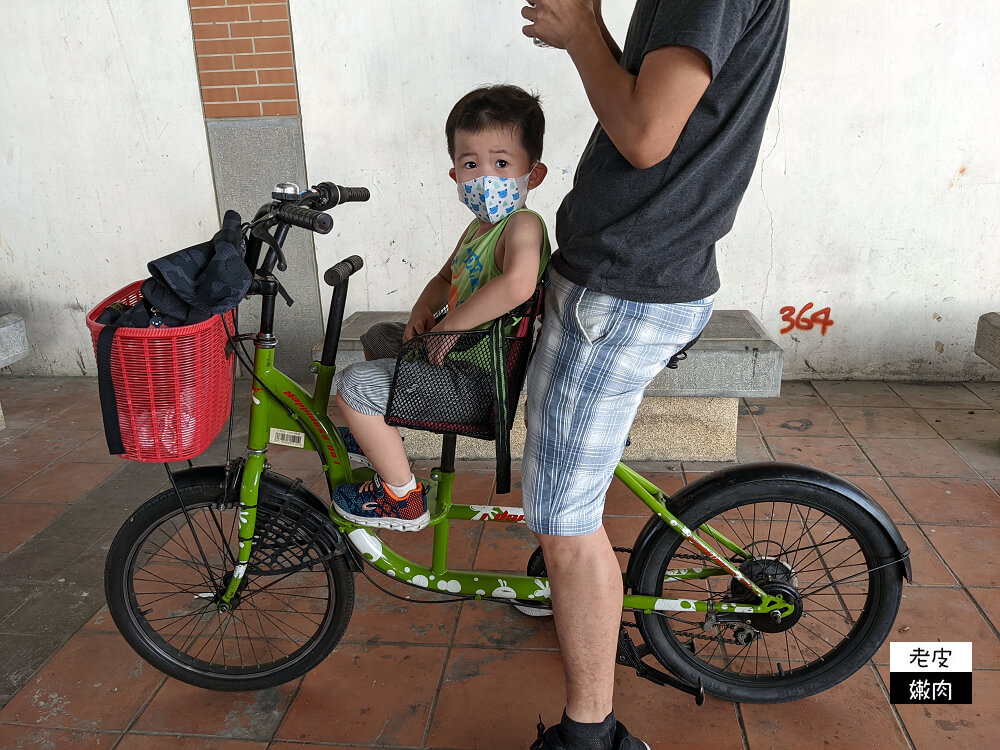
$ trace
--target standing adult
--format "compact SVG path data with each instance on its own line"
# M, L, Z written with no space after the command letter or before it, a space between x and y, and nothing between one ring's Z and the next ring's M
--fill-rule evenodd
M526 521L541 543L551 586L554 617L564 663L567 705L560 724L540 732L533 749L628 750L648 747L616 721L612 708L615 661L623 592L620 568L602 524L604 499L646 386L674 354L700 332L708 320L719 283L715 257L716 242L729 231L752 173L782 66L788 22L788 0L637 0L623 48L619 48L604 24L600 0L526 0L524 34L568 52L599 121L582 155L571 190L557 212L557 253L553 256L543 329L528 378L528 433L521 470Z

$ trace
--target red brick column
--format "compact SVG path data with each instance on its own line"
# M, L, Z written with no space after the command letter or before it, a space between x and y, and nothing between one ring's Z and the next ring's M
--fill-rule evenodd
M189 0L204 111L207 118L256 117L299 114L288 5L288 0Z

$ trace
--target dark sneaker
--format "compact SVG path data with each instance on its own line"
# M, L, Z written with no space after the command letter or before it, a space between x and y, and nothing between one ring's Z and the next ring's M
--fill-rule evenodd
M537 726L538 734L537 740L530 746L529 750L574 750L566 745L558 731L558 724L546 729L540 720ZM651 750L647 744L631 735L622 723L617 722L612 746L612 750Z
M334 507L343 517L360 525L399 531L419 531L427 526L430 519L427 507L424 487L420 483L403 498L397 498L383 483L377 474L372 480L358 484L342 484L334 491L332 502Z
M347 451L349 461L371 468L373 468L354 437L348 426L338 426L337 428L345 444Z
M621 722L617 722L613 746L613 750L651 750L648 744L630 734Z

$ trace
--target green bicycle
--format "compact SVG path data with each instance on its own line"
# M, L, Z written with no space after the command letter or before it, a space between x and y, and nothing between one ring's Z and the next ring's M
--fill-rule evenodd
M525 575L448 568L449 531L452 520L523 524L521 509L455 503L455 434L444 434L441 463L426 476L433 539L430 565L421 565L394 552L375 531L347 521L300 482L269 470L268 445L275 442L317 452L331 491L341 483L371 478L371 469L351 467L341 435L327 414L349 277L363 266L355 255L331 267L323 277L334 289L313 395L274 367L273 321L280 288L273 271L286 265L281 248L292 225L326 233L333 224L326 211L343 202L368 200L368 190L323 183L307 191L277 191L249 225L245 258L255 276L249 294L262 297L260 331L255 335L247 454L222 465L167 469L171 487L142 504L120 529L109 550L105 573L106 600L118 629L139 655L165 674L202 688L252 691L298 678L321 662L341 640L353 611L355 574L368 567L413 587L461 599L489 600L534 609L550 608L549 586L540 548L529 559ZM825 471L793 464L765 463L735 466L704 477L671 496L622 463L614 474L652 513L628 554L618 660L653 682L686 690L701 703L706 692L724 699L762 703L795 700L835 686L865 664L887 638L900 603L903 578L910 579L909 551L886 512L859 488ZM506 384L517 393L520 382Z

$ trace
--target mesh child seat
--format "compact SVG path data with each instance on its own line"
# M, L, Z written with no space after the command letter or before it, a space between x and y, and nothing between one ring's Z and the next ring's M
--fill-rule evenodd
M426 333L406 341L399 355L389 396L385 421L390 425L445 434L453 434L495 441L497 461L497 494L510 492L510 434L533 345L535 322L542 310L543 285L539 284L532 298L492 323L488 328L469 331Z

